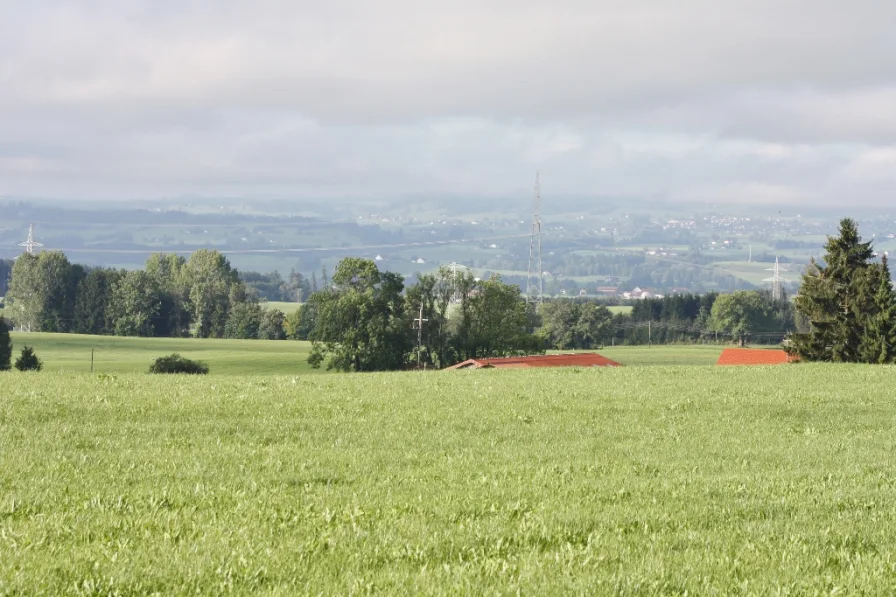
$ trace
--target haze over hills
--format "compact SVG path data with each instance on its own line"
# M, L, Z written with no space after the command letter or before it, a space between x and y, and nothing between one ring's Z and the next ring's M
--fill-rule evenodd
M341 258L354 255L376 260L380 268L412 276L453 262L471 268L478 276L502 275L506 281L525 285L531 225L531 199L517 202L514 211L489 202L445 201L439 198L414 203L394 202L331 205L316 212L304 202L203 201L193 198L186 204L171 200L122 205L8 201L0 203L0 258L10 259L20 253L30 224L35 224L36 239L47 249L62 249L72 261L91 266L139 268L152 252L177 252L185 255L199 247L221 250L239 270L288 274L292 269L307 274L333 269ZM819 255L824 238L835 230L839 214L816 211L805 214L786 209L768 210L758 206L731 207L658 205L567 200L559 205L545 203L543 222L544 264L549 294L597 294L599 287L616 287L620 293L639 285L655 292L728 290L761 287L776 257L782 262L789 280L796 283L808 258ZM887 215L860 217L863 232L882 253L896 248L896 222Z

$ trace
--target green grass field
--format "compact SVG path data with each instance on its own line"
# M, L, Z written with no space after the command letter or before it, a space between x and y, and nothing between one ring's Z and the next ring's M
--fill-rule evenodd
M310 376L233 377L96 376L54 373L0 374L0 595L372 594L583 594L716 595L892 594L896 575L896 501L894 367L795 365L764 368L671 367Z
M321 372L312 368L306 363L311 344L307 342L285 341L155 338L141 338L68 334L32 333L12 332L15 355L25 345L32 346L48 372L90 372L91 349L94 351L94 371L98 373L144 373L155 358L175 352L192 359L202 360L210 366L210 375L289 375ZM627 366L689 365L710 365L715 363L723 347L698 345L604 347L598 352Z
M177 352L188 358L202 360L210 366L210 375L259 375L316 373L306 362L311 343L290 341L197 339L193 338L144 338L12 332L15 356L24 344L32 346L47 371L90 372L91 349L94 351L94 371L98 373L144 373L155 358Z
M634 308L630 305L618 305L616 306L609 306L608 309L612 314L630 314Z
M260 304L264 309L277 309L287 315L291 314L300 307L301 303L276 301L266 301Z

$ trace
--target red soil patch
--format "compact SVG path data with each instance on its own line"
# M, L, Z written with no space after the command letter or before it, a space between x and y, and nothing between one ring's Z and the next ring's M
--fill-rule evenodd
M785 350L758 349L730 348L724 350L717 361L716 365L774 365L790 363L794 360Z

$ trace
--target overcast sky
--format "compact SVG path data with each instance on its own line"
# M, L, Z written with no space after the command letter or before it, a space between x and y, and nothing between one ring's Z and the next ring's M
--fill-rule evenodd
M546 203L551 195L622 196L722 202L891 204L896 188L896 6L892 0L446 0L70 0L0 1L0 196L111 199L168 197L184 195L279 198L411 196L420 193L497 195L528 194L539 168Z

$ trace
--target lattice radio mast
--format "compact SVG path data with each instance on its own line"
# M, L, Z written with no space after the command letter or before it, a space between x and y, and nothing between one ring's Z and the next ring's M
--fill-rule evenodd
M44 245L34 240L33 229L33 224L30 224L29 229L28 237L26 241L17 245L23 247L24 247L26 253L33 254L35 248L39 248L44 246Z
M787 282L789 281L780 275L780 268L777 255L774 268L768 268L767 271L773 271L773 276L762 281L764 282L768 282L772 284L772 296L773 300L781 300L783 297L783 283Z
M536 176L534 195L534 209L530 242L528 273L526 293L526 301L537 306L543 302L543 296L544 282L542 256L541 223L541 203L539 173L537 171Z

